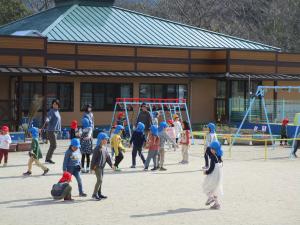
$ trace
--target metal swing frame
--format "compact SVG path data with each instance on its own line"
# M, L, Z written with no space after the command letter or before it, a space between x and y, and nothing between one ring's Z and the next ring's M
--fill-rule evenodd
M256 94L251 98L249 106L241 123L235 135L234 136L230 146L230 150L231 149L235 142L245 122L251 111L253 106L256 99L260 97L262 102L262 104L266 119L273 147L275 144L271 128L267 110L264 97L267 90L271 89L276 91L279 90L287 90L290 92L293 90L298 90L300 93L300 86L258 86L257 89ZM290 158L294 157L293 156L293 150L295 143L296 137L297 137L300 125L298 124L296 128L290 153Z
M139 116L141 106L143 103L149 106L150 112L152 116L153 108L153 106L158 105L161 107L161 110L163 114L164 121L168 120L167 119L165 109L165 107L167 107L169 111L171 116L171 120L173 121L173 115L178 113L179 111L179 116L182 122L183 118L183 115L181 111L181 106L183 106L185 110L187 119L188 124L189 123L191 134L192 140L192 144L194 144L194 139L191 122L187 105L187 100L182 98L172 99L150 98L117 98L115 104L111 122L110 131L111 131L115 118L115 117L117 110L117 106L120 105L124 105L124 108L126 120L130 137L131 137L132 133L132 132L131 128L132 124L130 124L128 109L127 108L128 106L137 105L139 106L138 114Z

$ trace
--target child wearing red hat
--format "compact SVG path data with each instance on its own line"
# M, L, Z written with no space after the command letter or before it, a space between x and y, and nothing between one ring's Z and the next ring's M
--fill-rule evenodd
M78 123L77 120L73 120L71 123L70 135L70 139L77 138L80 136L79 133L78 127Z
M285 119L283 119L281 127L281 139L285 139L289 138L288 137L287 126L288 128L287 124L288 126L289 121L286 117ZM282 142L284 142L281 140L280 143L281 147L283 145ZM287 140L284 141L285 143L286 146L287 144Z
M53 199L58 200L64 199L65 201L68 200L73 200L71 197L71 192L72 188L70 185L72 174L66 171L65 170L62 177L56 185L55 183L52 187L51 194L53 198Z
M1 164L3 156L4 156L4 162L3 167L5 167L7 166L8 156L8 151L10 147L11 141L12 143L11 138L9 134L9 130L8 126L3 126L1 130L0 139L0 164Z

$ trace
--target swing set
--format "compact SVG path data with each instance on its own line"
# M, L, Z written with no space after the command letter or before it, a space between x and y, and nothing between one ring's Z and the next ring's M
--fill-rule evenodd
M261 101L264 112L265 117L271 140L273 146L273 148L275 144L275 140L273 136L270 124L270 119L269 121L268 114L265 99L265 93L269 90L274 90L276 93L279 89L280 90L291 92L293 90L298 90L300 93L300 86L258 86L257 89L256 94L251 98L249 106L239 127L235 135L234 136L230 146L230 150L234 144L236 140L239 136L239 134L247 118L251 113L254 103L257 99L261 99ZM296 118L298 119L295 119L296 130L295 131L291 149L290 154L290 158L294 157L293 156L292 151L293 153L293 149L299 131L300 131L299 126L300 128L300 118ZM300 113L297 113L296 116L300 117Z
M131 138L133 128L138 117L141 109L141 105L144 104L148 107L152 116L154 111L161 111L164 121L167 121L168 115L173 122L173 116L177 114L182 122L184 114L183 114L182 110L185 111L185 114L190 127L191 133L192 134L192 128L188 109L186 99L180 98L171 99L153 98L116 98L116 102L115 104L111 122L110 132L114 124L117 111L124 111L125 117L125 125L128 129L129 135ZM192 142L194 145L194 138L191 134L192 138ZM135 112L138 112L137 117L135 118ZM131 121L129 114L132 110L131 117Z

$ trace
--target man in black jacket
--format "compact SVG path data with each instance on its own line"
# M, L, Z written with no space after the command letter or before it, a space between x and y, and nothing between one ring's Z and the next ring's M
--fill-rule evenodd
M146 103L142 103L141 108L142 109L139 113L136 124L136 127L139 122L140 122L144 124L145 126L145 131L146 137L152 124L152 119L151 115L147 110L147 108Z

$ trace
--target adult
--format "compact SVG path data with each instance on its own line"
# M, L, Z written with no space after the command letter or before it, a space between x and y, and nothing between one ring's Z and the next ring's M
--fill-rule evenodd
M139 113L136 124L136 127L139 122L140 122L144 124L145 126L145 131L146 137L148 133L152 124L152 117L150 113L147 109L147 107L145 103L142 103L141 108L142 109Z
M46 121L47 127L47 133L50 144L49 149L47 153L45 162L53 164L56 162L52 161L52 156L57 146L57 135L60 131L61 133L61 117L59 111L60 103L58 99L54 99L52 102L52 106L47 115Z
M85 107L85 111L83 117L83 118L86 117L90 122L92 129L93 131L94 129L94 116L92 110L92 106L91 104L87 104Z

